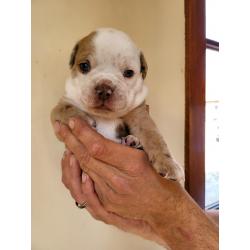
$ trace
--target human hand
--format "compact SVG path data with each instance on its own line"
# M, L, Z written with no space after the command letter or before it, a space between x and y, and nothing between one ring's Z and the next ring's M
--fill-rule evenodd
M158 236L150 225L146 221L140 220L130 219L122 217L114 213L106 211L100 202L94 188L94 184L87 174L82 173L79 163L74 156L69 150L66 150L64 154L61 162L62 172L62 181L67 189L70 191L72 198L80 204L85 203L87 204L86 208L91 215L97 220L103 221L104 223L116 226L118 228L124 231L136 234L148 240L154 241L162 245L165 245L164 241Z
M107 211L115 213L127 218L148 221L155 217L155 212L157 214L167 199L170 199L171 195L168 197L169 193L162 186L162 182L171 182L162 178L153 170L148 161L146 154L142 151L123 146L106 139L92 129L84 122L74 117L69 124L71 131L68 127L61 124L60 129L57 134L64 142L69 150L72 151L84 172L88 174L95 184L95 189L102 204ZM173 185L170 185L169 189L173 188Z
M144 152L117 144L106 139L92 129L85 123L76 118L69 123L71 130L66 126L58 124L55 125L55 131L59 138L65 143L67 148L72 152L78 161L80 167L89 177L86 178L88 185L91 185L93 194L97 193L94 198L99 202L88 208L91 214L91 209L96 212L101 206L101 220L107 221L107 212L110 223L124 229L138 234L148 239L152 236L154 241L168 244L172 249L181 250L192 249L196 250L207 249L218 249L218 229L215 224L211 221L177 182L167 180L161 177L152 169ZM78 200L80 202L88 200L88 196ZM81 192L88 190L85 185Z

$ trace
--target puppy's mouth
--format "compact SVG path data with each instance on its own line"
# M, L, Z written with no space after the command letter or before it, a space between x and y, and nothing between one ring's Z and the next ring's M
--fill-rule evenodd
M109 85L102 83L104 84L98 85L91 89L90 93L87 95L82 94L81 100L84 106L87 110L85 111L92 113L93 115L106 116L114 115L118 115L125 109L126 105L125 96L123 92L118 88L117 87L113 87L113 85Z
M110 98L106 100L100 100L102 99L95 97L97 96L90 96L87 100L83 101L88 108L89 109L99 113L105 112L103 113L111 112L115 112L115 103L116 103L114 98Z
M99 100L92 96L87 99L85 103L86 112L95 115L102 117L110 118L111 117L116 117L121 116L121 112L125 112L124 111L126 107L126 103L122 97L119 98L114 96L114 97L104 101Z
M92 107L93 109L101 111L111 111L112 113L113 109L113 108L111 104L104 102L99 104L98 104Z

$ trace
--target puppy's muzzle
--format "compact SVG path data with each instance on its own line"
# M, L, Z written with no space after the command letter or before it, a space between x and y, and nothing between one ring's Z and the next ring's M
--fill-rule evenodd
M98 84L95 88L95 93L97 97L99 100L104 102L105 101L109 99L110 99L113 94L114 90L114 87L111 86L111 81L105 81L103 82Z

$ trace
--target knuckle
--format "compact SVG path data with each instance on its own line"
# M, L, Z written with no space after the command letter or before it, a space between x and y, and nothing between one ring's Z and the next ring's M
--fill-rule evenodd
M68 133L68 131L66 127L67 126L61 125L60 136L63 141L67 139Z
M127 180L119 176L115 175L113 177L112 175L111 181L114 186L117 190L118 192L122 192L123 193L128 191L129 189L129 185Z
M97 141L95 141L92 145L90 149L90 154L95 157L102 156L104 153L105 155L106 148L101 140Z

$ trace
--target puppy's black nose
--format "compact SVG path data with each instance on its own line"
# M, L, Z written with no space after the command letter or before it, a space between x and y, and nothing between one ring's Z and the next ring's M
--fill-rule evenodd
M114 90L115 89L111 87L111 86L106 83L104 83L97 85L95 88L95 92L99 99L103 101L108 100L111 96Z

